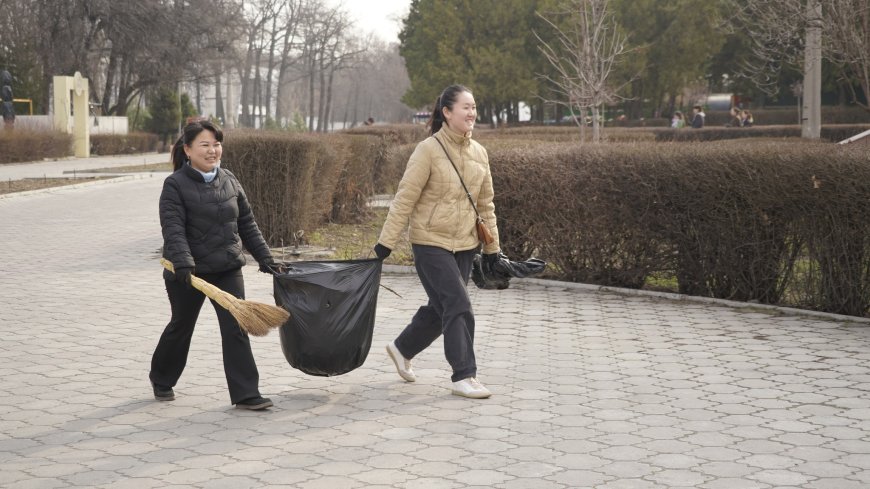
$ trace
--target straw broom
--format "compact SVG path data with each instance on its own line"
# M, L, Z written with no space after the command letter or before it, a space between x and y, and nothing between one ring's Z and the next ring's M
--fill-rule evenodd
M230 312L244 331L253 336L265 336L273 328L280 327L289 319L290 315L285 309L275 306L240 299L195 276L191 276L191 285ZM168 270L174 272L172 263L161 257L161 264Z

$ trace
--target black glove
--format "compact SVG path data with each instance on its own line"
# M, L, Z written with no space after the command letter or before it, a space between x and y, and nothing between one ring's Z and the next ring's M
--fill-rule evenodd
M259 263L259 271L263 273L274 274L277 267L275 261L273 257L270 256L265 259Z
M183 267L181 268L175 268L174 273L176 283L177 282L184 285L189 288L191 287L191 281L194 270L194 267Z
M502 257L506 258L507 257L500 252L489 254L482 254L482 258L484 263L490 267L493 267Z
M378 243L374 247L374 251L379 260L384 260L391 255L391 249Z

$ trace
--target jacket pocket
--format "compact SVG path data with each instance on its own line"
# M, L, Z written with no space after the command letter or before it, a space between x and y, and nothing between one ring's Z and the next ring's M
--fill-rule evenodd
M429 214L428 218L426 222L426 227L427 229L431 229L433 222L434 218L435 220L436 213L441 205L440 201L434 204Z

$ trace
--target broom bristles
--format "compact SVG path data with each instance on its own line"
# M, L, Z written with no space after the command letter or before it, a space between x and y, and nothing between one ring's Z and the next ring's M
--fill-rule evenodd
M237 321L241 329L253 336L266 336L271 329L282 326L290 317L289 312L282 308L266 304L240 299L195 276L191 276L191 285L229 311ZM163 266L174 273L173 265L167 259L160 259Z

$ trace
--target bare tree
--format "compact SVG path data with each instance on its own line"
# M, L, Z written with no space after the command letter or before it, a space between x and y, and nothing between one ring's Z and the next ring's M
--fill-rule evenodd
M551 13L549 18L542 14L538 14L555 32L555 42L549 44L536 34L540 50L555 70L555 75L540 75L552 85L554 92L561 97L550 101L567 107L581 129L581 139L584 133L586 108L592 109L593 143L601 140L600 112L603 106L614 101L621 86L614 88L609 82L610 76L623 54L627 53L627 36L621 32L615 19L608 10L609 0L567 0L562 5L562 10ZM574 109L578 107L582 110L579 119Z
M842 65L847 73L851 75L852 81L858 83L864 94L865 100L870 99L870 4L865 0L831 0L825 4L829 20L826 24L829 34L829 54L832 60ZM870 104L862 103L855 90L852 82L846 84L850 89L853 102L870 112Z
M272 37L266 28L280 13L280 0L257 0L252 3L245 3L244 8L246 23L245 29L246 47L244 59L236 65L241 85L240 99L242 110L240 125L255 127L255 117L264 115L261 112L263 93L261 81L261 63L263 55Z
M285 95L288 90L284 87L292 80L288 80L292 67L298 62L299 36L299 26L301 22L309 0L287 0L284 9L284 20L282 25L281 50L278 56L278 71L276 83L276 97L275 104L276 108L275 119L281 124L284 119Z
M728 0L730 16L724 19L723 26L732 32L738 32L751 41L751 51L739 67L739 75L751 80L761 89L770 94L776 93L780 74L787 68L803 71L804 79L801 90L803 98L802 135L808 138L820 137L821 85L821 62L822 56L841 66L853 78L845 84L851 88L855 82L863 89L865 97L870 96L870 4L865 0L753 0ZM857 94L853 92L853 102L860 103Z

